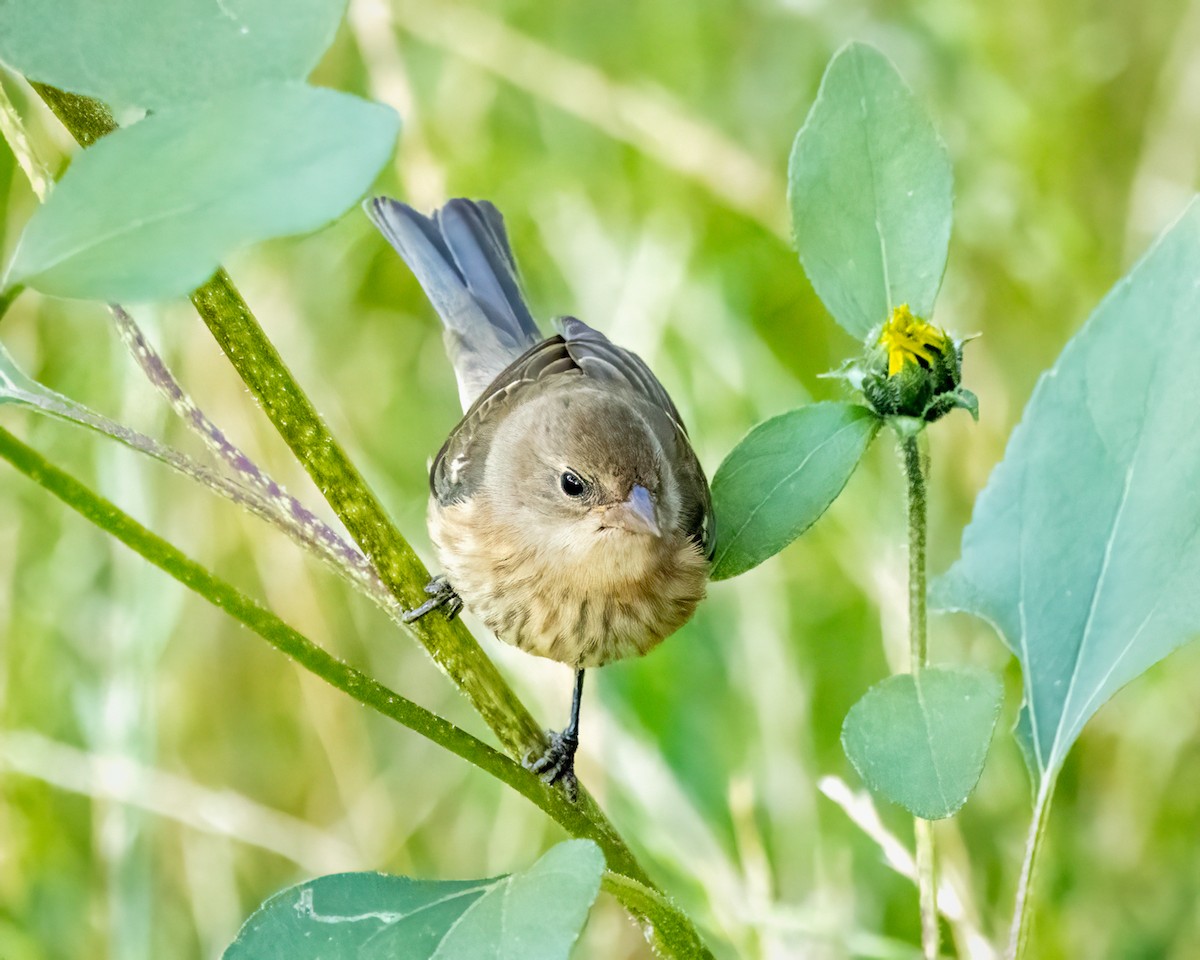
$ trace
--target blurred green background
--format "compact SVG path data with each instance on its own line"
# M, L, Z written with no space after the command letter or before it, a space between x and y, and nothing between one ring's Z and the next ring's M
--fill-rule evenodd
M957 334L982 334L967 347L966 384L980 395L981 423L958 412L932 431L931 565L939 572L956 556L960 531L1034 384L1093 306L1189 199L1200 171L1200 3L893 2L505 3L351 0L348 19L313 80L390 102L406 120L399 153L378 186L426 209L456 194L492 199L506 215L535 315L576 314L640 353L656 369L684 414L708 472L756 421L840 388L819 377L855 349L814 296L786 240L785 159L831 53L849 37L879 45L926 103L950 150L957 181L955 232L936 321ZM317 873L369 868L432 877L478 877L526 866L562 834L541 813L485 775L329 689L6 468L0 470L0 958L216 958L253 907L278 888ZM828 515L784 554L736 580L715 585L697 618L649 658L596 673L584 709L581 772L655 876L704 925L720 957L910 957L918 935L915 887L888 867L880 848L818 785L828 775L861 789L838 744L842 716L866 688L904 661L904 521L899 466L884 435ZM1039 887L1035 956L1200 957L1200 713L1195 707L1200 648L1187 648L1116 698L1090 725L1061 777ZM400 262L357 210L314 237L271 243L231 258L227 265L271 337L423 555L426 464L459 413L433 312ZM154 464L89 434L5 408L0 420L340 656L481 736L482 724L409 638L272 530ZM997 638L981 623L960 617L933 620L933 656L1004 670L1009 696L981 787L957 820L937 827L948 871L966 898L969 924L997 943L1004 939L1029 813L1029 783L1008 729L1019 702L1019 677ZM2 324L0 338L27 370L53 388L192 452L202 453L130 362L101 307L24 294ZM323 505L189 308L173 303L135 311L206 412L311 506ZM561 724L569 699L569 671L482 640L547 726ZM575 957L648 958L649 948L616 902L601 896ZM10 153L0 148L0 246L9 251L36 201ZM3 82L54 167L70 154L65 134L20 80L5 74ZM881 803L882 826L911 846L911 820Z

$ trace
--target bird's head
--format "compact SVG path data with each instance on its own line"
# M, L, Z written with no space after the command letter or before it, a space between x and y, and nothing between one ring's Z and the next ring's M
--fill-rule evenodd
M623 551L657 552L676 527L679 510L677 487L670 460L674 426L629 393L608 382L552 392L522 405L496 435L487 470L487 485L494 491L505 488L510 513L520 525L567 552L592 551L599 541Z

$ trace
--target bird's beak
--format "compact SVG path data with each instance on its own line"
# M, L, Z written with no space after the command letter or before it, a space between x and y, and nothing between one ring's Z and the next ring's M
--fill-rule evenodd
M635 485L626 501L610 508L607 512L607 524L630 532L661 536L661 531L657 522L653 497L646 488L640 485Z

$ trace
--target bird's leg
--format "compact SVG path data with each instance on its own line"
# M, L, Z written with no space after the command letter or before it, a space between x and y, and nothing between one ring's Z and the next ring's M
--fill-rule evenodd
M406 623L411 623L421 618L433 610L444 606L446 610L446 616L448 620L453 620L461 610L463 606L462 600L443 574L432 578L424 588L425 592L430 595L430 599L412 610L403 613L401 619Z
M575 679L570 721L566 729L560 732L550 732L550 743L542 755L535 758L527 756L524 765L550 785L561 781L570 801L574 802L577 798L577 782L574 770L574 758L579 742L579 715L583 689L584 669L577 669Z

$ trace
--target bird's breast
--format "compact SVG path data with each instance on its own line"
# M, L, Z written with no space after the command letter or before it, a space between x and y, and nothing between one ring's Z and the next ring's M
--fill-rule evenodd
M593 667L621 658L644 654L685 623L705 593L709 567L699 548L685 537L654 537L617 530L591 535L595 539L567 550L519 529L494 514L487 501L474 498L445 505L430 499L429 528L445 576L471 611L501 639L531 653L579 667Z

